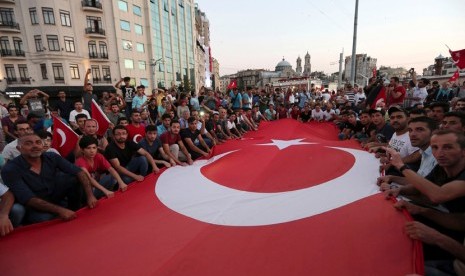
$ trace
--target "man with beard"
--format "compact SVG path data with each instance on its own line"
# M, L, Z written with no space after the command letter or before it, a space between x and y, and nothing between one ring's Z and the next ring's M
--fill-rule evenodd
M461 112L454 111L452 112L448 112L444 114L444 117L441 123L440 128L443 129L449 129L460 132L465 133L465 113Z
M128 139L133 141L137 143L145 137L145 128L142 124L141 112L136 109L133 109L131 113L131 122L126 128L128 132Z
M170 124L170 130L164 133L159 137L162 142L163 151L170 159L170 164L177 164L183 166L192 165L193 163L191 156L186 148L183 143L180 134L180 125L177 120L173 120Z
M433 103L429 106L432 112L431 117L435 120L440 124L444 118L444 114L448 112L449 112L450 107L448 103L442 102L437 102Z
M376 109L370 109L369 112L371 119L373 127L369 129L370 133L370 137L365 147L369 149L373 147L385 146L391 138L394 132L394 131L390 124L386 123L384 118L385 114L385 111L381 109L380 110Z
M75 211L81 207L81 187L78 186L80 181L87 197L87 207L92 208L96 207L97 201L93 194L88 176L83 170L67 161L59 155L49 152L43 152L43 142L41 138L35 134L28 134L18 139L18 149L21 155L7 163L2 170L1 175L5 183L10 189L18 202L28 208L26 218L29 223L35 223L53 219L57 216L64 220L70 220L76 218Z
M408 131L412 147L418 147L421 155L421 162L417 173L425 178L432 170L436 166L437 162L432 153L430 142L432 134L438 127L437 123L433 120L425 116L410 119L408 126ZM387 175L378 178L378 185L380 185L380 190L385 191L387 195L397 196L398 195L407 195L413 193L414 189L409 184L405 177L401 176ZM396 183L398 185L389 185L392 183Z
M180 132L181 138L193 160L195 160L201 157L206 157L210 154L210 149L202 137L200 130L197 129L197 125L198 121L194 116L188 117L188 128L182 129Z
M142 182L148 170L148 164L149 162L155 173L159 172L159 169L156 165L152 156L139 145L133 141L128 139L128 134L127 130L124 126L118 125L113 130L113 135L114 139L107 147L105 151L105 157L120 175L124 182L128 184L134 181Z

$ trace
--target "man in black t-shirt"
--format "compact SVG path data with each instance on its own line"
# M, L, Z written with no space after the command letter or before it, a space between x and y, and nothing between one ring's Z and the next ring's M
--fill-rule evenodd
M129 77L125 77L121 79L115 84L115 88L120 89L122 92L123 97L126 104L125 112L127 117L129 118L132 111L132 102L135 95L136 90L135 87L130 85L130 82L131 78ZM121 84L124 82L124 85Z
M160 171L151 155L139 145L131 140L128 140L128 132L124 126L118 125L113 130L113 140L107 147L105 151L105 156L110 163L121 176L121 177L127 185L135 180L139 182L143 181L148 169L148 164L151 165L155 173Z
M188 118L188 128L182 129L180 132L181 137L188 151L191 155L193 160L195 160L203 156L206 157L210 154L210 149L202 137L202 136L197 128L197 124L198 122L195 117L192 116Z

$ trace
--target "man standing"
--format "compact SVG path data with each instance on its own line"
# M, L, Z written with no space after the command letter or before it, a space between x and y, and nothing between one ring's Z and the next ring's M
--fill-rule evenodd
M29 112L37 112L35 113L44 118L45 114L46 110L45 110L49 96L49 95L37 89L33 89L27 93L21 98L20 102L20 106L27 104Z
M403 104L404 99L406 95L406 91L404 87L400 84L399 79L398 77L393 77L391 78L390 79L390 84L387 90L387 103L388 107L394 106L395 105L399 105Z
M62 118L69 119L70 114L71 112L74 108L73 104L70 100L66 99L66 93L63 91L59 91L58 94L58 100L55 104L56 109L60 112L60 115Z
M159 170L154 160L150 154L133 141L128 139L128 132L124 126L118 125L113 130L113 135L114 139L107 147L105 151L105 156L110 163L121 176L121 177L127 185L135 180L139 182L143 181L148 169L148 164L149 162L156 174Z
M91 107L92 99L94 99L98 103L98 99L97 95L93 94L93 87L91 83L89 81L89 76L91 73L91 69L89 68L86 73L85 77L84 78L84 83L83 90L84 90L82 98L83 104L84 109L90 113L91 113Z
M18 148L21 154L20 156L7 163L1 173L3 179L5 183L11 190L19 203L29 208L27 216L28 221L32 223L49 220L57 216L64 220L70 220L76 217L75 211L81 207L81 195L78 180L81 183L87 198L87 207L92 208L96 207L97 201L93 194L88 176L81 169L70 163L60 156L54 153L48 152L43 153L43 142L41 138L35 134L29 134L19 138L18 144Z
M141 86L137 86L137 90L136 94L133 99L132 104L132 110L137 110L140 112L143 110L141 109L147 105L147 97L145 94L145 86L143 85L139 85Z
M123 78L122 78L116 83L114 87L121 90L124 99L126 104L126 116L129 118L132 110L132 104L135 91L135 90L134 86L130 85L130 82L131 78L129 77L125 77ZM124 81L124 85L120 84Z
M411 106L411 107L419 104L422 105L428 95L428 93L426 87L429 83L429 79L423 78L418 81L417 80L416 72L412 72L412 80L415 85L413 89L413 94L411 98L409 98Z
M15 122L20 120L24 120L24 119L19 113L17 106L13 105L9 105L7 109L9 114L9 116L7 116L1 119L1 126L2 126L5 137L5 143L9 143L18 138L14 133L14 126Z

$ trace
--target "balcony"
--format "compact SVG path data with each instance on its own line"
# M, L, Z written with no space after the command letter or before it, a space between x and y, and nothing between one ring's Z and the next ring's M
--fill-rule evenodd
M106 77L102 78L93 78L93 84L107 84L111 83L111 76L110 78Z
M10 3L14 4L15 2L15 0L0 0L0 3Z
M0 49L0 56L5 59L17 59L17 58L21 59L25 58L25 52L21 50L13 50L15 51L8 49Z
M107 60L109 59L108 54L109 53L99 53L89 52L89 59L102 59Z
M19 33L20 32L20 28L19 23L18 23L11 21L0 21L0 31L11 32Z
M105 38L105 30L103 28L99 28L87 27L85 30L85 32L88 37L95 38Z
M65 77L56 77L54 78L55 82L56 83L65 83L64 78Z
M102 13L103 12L102 7L102 3L101 3L98 1L93 1L85 0L81 2L82 10L85 11L94 12L98 12Z
M7 85L8 84L31 84L31 78L29 77L23 77L19 78L19 79L15 77L10 77L12 78L6 78Z

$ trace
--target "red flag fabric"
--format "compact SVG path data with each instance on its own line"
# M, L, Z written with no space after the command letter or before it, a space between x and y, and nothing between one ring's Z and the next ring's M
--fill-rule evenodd
M61 156L65 157L73 151L78 141L79 137L72 129L57 117L53 116L53 126L52 143L52 147L59 151Z
M377 70L376 66L373 68L372 77L376 77L377 75Z
M448 81L450 82L454 82L459 79L459 69L456 70L456 71L451 77Z
M97 122L97 129L98 127L97 133L99 136L103 136L105 134L109 127L110 123L110 121L106 115L93 98L92 100L91 107L92 115L92 119L96 120Z
M149 175L143 182L131 184L126 192L116 194L113 198L101 200L97 208L79 210L77 219L67 222L55 221L21 228L1 240L0 263L4 275L105 275L109 274L128 275L357 275L404 275L423 272L421 254L415 255L418 248L403 232L406 216L392 207L392 203L377 192L376 180L379 161L353 141L337 141L337 127L328 123L302 124L290 118L273 122L262 122L259 130L247 134L243 139L230 141L214 148L212 157L207 160L198 160L190 166L165 169L160 175Z
M233 89L237 88L237 81L236 79L232 79L230 82L229 86L228 84L228 89Z
M465 68L465 49L461 49L463 50L454 51L450 50L449 51L453 60L455 64L458 68L463 69Z

